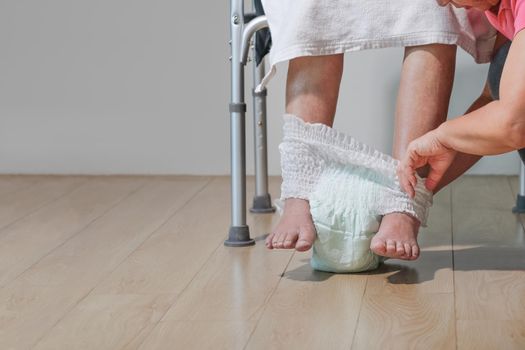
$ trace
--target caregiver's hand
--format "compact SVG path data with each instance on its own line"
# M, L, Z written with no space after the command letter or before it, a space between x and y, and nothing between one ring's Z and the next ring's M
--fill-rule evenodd
M417 169L429 164L430 170L425 183L426 188L431 191L435 189L444 174L451 164L457 152L447 147L441 142L439 137L441 130L438 128L412 141L409 145L404 157L399 164L397 171L402 188L411 198L415 198L415 188L417 183L417 179L415 174Z

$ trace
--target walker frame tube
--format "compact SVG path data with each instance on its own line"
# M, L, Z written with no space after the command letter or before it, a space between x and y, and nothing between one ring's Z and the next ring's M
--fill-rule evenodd
M254 18L245 27L244 0L230 0L230 15L231 75L230 126L231 187L231 224L228 236L223 245L234 247L250 246L256 243L251 239L246 217L246 142L245 127L246 107L244 89L244 67L251 38L256 31L267 26L266 18L262 16ZM267 171L266 138L266 98L258 98L254 110L256 121L262 121L263 129L256 131L256 196L254 200L263 196L269 198L267 191ZM263 71L256 76L265 75ZM260 69L265 70L263 65Z
M245 121L246 107L244 93L244 68L239 59L241 52L242 39L244 23L244 5L243 0L231 0L230 5L230 14L231 76L230 125L231 181L231 225L229 231L228 239L223 243L227 246L247 246L255 244L254 240L250 238L249 228L246 222L246 163L245 140Z
M265 64L264 59L257 65L254 59L253 66L253 86L252 93L253 97L254 137L255 146L254 149L255 171L255 195L253 199L252 208L249 210L254 213L274 213L276 208L272 206L271 199L268 188L267 131L267 110L266 106L267 89L263 88L259 93L254 90L261 82L265 74ZM255 58L256 37L254 37L253 54Z

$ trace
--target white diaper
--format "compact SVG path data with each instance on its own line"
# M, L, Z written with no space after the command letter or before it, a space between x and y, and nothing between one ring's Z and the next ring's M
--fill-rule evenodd
M371 148L349 136L325 125L304 123L299 117L285 114L284 137L280 146L283 183L281 189L281 200L288 198L299 198L309 200L312 216L317 232L317 237L314 243L311 264L314 269L332 272L359 272L377 268L382 259L370 251L370 242L373 236L378 230L382 216L389 213L398 212L408 213L420 221L425 227L429 208L432 204L432 194L424 186L424 182L420 177L416 189L416 196L413 200L401 190L396 173L397 160Z

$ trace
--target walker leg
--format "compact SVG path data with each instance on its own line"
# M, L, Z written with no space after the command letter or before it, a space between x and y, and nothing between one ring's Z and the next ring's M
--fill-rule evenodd
M256 183L255 194L252 207L250 211L254 213L273 213L276 209L272 206L271 197L268 191L267 137L266 116L266 101L267 91L265 87L261 92L255 92L255 88L260 82L264 76L265 72L264 58L257 67L255 60L253 63L253 76L254 88L252 91L253 96L254 132L255 148L254 146L255 156L255 177Z
M253 245L255 244L254 240L250 238L249 228L246 222L246 179L245 134L245 120L246 106L244 98L244 68L239 59L240 55L242 33L244 22L244 5L242 0L231 0L230 24L231 44L231 86L230 119L231 169L231 226L229 230L229 237L224 243L225 246L239 247Z

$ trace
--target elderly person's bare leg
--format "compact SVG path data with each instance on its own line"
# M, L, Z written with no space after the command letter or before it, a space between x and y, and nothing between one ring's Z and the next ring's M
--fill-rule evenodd
M393 155L397 160L403 156L410 141L437 127L446 120L455 69L456 47L451 45L444 45L435 44L422 46L406 48L397 103ZM419 222L409 215L400 213L393 213L383 217L379 231L374 237L371 243L371 248L376 254L388 257L409 260L417 259L419 255L419 247L417 241L417 236L419 229ZM425 176L425 169L419 175Z
M301 117L305 122L314 123L322 123L332 127L335 114L339 92L339 88L343 69L343 54L338 55L302 57L291 60L289 64L286 91L286 112ZM311 248L316 236L316 231L311 217L309 204L306 200L294 198L285 199L283 214L278 224L266 240L266 246L271 249L295 249L299 251L305 251Z
M449 184L464 173L476 163L481 157L476 155L458 153L453 162L434 191L437 192ZM488 79L480 96L476 99L465 113L467 114L480 108L486 105L494 100L489 85L489 81ZM508 43L508 39L500 33L497 37L494 47L494 51L495 55L504 45ZM503 64L505 63L499 62L496 58L496 64Z

